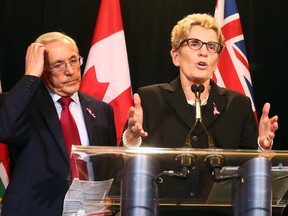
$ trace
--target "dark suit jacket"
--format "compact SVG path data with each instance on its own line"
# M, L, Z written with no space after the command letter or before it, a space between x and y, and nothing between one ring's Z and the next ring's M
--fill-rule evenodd
M188 104L181 86L179 77L170 83L158 84L140 88L138 92L141 98L144 115L144 129L148 132L149 136L143 140L142 146L150 146L168 148L176 148L183 147L186 136L192 127L195 121L195 109ZM251 107L251 103L249 98L234 91L227 90L218 86L211 80L211 90L208 101L206 106L202 107L202 121L213 139L217 148L229 149L248 148L257 149L258 127ZM198 125L192 135L192 148L207 148L207 137L202 127ZM213 114L214 107L216 107L220 114Z
M179 77L170 83L158 84L140 88L138 92L141 98L144 118L143 125L144 129L148 132L148 137L143 138L142 146L158 147L163 148L180 148L184 146L185 140L195 121L195 107L188 104L181 86ZM213 139L216 147L226 149L236 149L243 148L256 149L257 145L258 129L252 109L250 99L242 94L219 87L211 80L211 89L207 105L201 106L202 116L202 122ZM199 164L194 165L186 180L166 176L162 176L163 182L157 185L160 199L175 199L181 202L205 202L207 196L214 181L208 166L205 162L200 160ZM227 215L231 215L231 209L222 210L216 214L219 209L199 208L170 208L160 207L160 215ZM208 148L207 135L199 123L191 135L192 148ZM162 161L158 159L161 171L173 170L178 171L180 167L174 157L169 160ZM215 110L219 111L217 113L213 112Z
M7 95L4 100L1 111L4 110L0 115L4 118L1 125L0 140L9 146L11 162L12 166L15 165L12 169L12 177L4 196L2 211L2 216L21 216L46 215L53 216L62 215L62 208L64 197L69 187L71 177L68 158L64 140L61 130L60 122L53 101L41 79L31 76L24 76ZM89 139L91 145L111 146L116 144L116 140L113 109L110 105L79 92L79 97L83 111ZM96 115L96 119L86 111L87 107Z

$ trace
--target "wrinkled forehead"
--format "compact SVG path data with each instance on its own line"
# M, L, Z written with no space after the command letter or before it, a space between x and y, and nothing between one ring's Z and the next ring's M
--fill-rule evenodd
M74 56L79 56L78 51L72 43L68 40L64 38L59 40L54 40L49 42L44 45L45 47L45 52L46 60L48 60L50 62L59 61L63 61L67 59L69 59Z

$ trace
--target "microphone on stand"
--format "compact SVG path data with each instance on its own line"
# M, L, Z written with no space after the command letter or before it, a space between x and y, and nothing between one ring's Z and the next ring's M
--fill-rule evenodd
M201 101L200 96L201 94L204 90L205 89L204 85L200 84L198 87L195 83L191 87L192 92L195 94L195 111L196 109L195 119L196 119L194 124L186 137L184 147L190 148L192 147L191 140L191 135L199 122L207 135L208 143L208 147L211 148L215 148L214 140L213 140L208 131L204 125L202 121L201 106Z
M200 96L202 92L203 92L205 88L202 84L198 86L194 83L191 87L192 92L195 94L195 119L196 119L194 124L187 135L184 144L184 148L192 148L191 139L191 135L198 124L200 124L204 130L207 136L208 144L209 149L215 149L214 141L207 130L202 121L201 106L201 101ZM192 169L194 165L195 157L191 154L182 154L177 156L175 160L178 161L179 167L179 171L169 170L171 171L164 171L158 176L157 181L159 183L163 182L161 176L164 175L168 176L184 178L185 179ZM223 167L224 160L223 156L218 154L212 153L204 159L209 167L216 182L224 181L235 178L239 178L239 175L237 173L227 174L222 173L221 170Z
M213 138L210 135L208 131L204 125L202 121L201 106L201 101L200 96L203 91L204 91L205 87L201 84L198 86L194 83L191 87L192 92L196 95L195 96L196 120L193 126L186 137L185 143L184 146L187 147L192 147L191 142L191 135L195 128L198 123L200 123L200 124L204 130L207 136L208 142L208 147L215 150L215 146ZM214 176L215 181L224 181L228 179L236 178L240 177L236 174L226 174L226 175L221 173L221 170L223 166L224 160L223 156L218 154L211 154L206 157L205 160L211 171Z
M184 147L192 147L191 142L191 135L198 123L201 125L205 132L207 136L208 143L208 147L215 150L215 146L213 138L210 135L208 131L204 125L202 121L201 106L201 101L200 96L203 91L204 91L205 87L201 84L198 86L194 83L191 87L192 92L195 94L195 108L196 112L195 116L195 122L193 126L186 137L185 143ZM215 154L211 154L206 157L205 160L213 174L216 181L223 181L228 179L235 178L235 176L233 175L223 175L221 172L221 168L222 170L224 160L222 155Z
M200 96L202 92L203 92L205 88L202 84L198 86L194 83L191 87L192 92L195 94L195 122L186 137L184 145L184 148L192 148L191 139L191 135L195 129L198 123L200 124L204 130L207 136L208 143L208 147L214 149L215 147L214 141L207 130L202 121L201 106L201 101ZM176 171L171 170L169 171L164 171L157 177L159 184L161 181L161 176L163 175L175 177L186 178L192 168L193 168L195 159L194 155L188 154L182 154L177 156L175 160L178 161L180 170ZM207 156L205 160L215 176L215 180L221 181L222 180L227 180L226 176L223 176L220 171L223 166L223 156L219 155L212 154Z
M176 156L175 160L178 161L180 171L172 171L174 170L167 171L163 171L159 176L163 175L177 177L186 178L190 171L194 165L195 158L194 155L188 154L182 154ZM196 113L196 120L193 126L186 137L184 145L184 148L190 148L192 147L190 138L192 133L194 130L198 122L202 119L201 110L201 101L200 96L203 91L204 91L205 87L202 85L196 86L198 85L194 84L191 87L192 93L193 91L195 95Z
M196 116L195 114L196 118L196 121L199 120L201 121L202 117L201 110L201 101L200 96L202 92L203 92L205 88L202 84L198 86L195 84L194 83L191 87L192 92L195 94L195 100Z
M206 128L203 124L202 122L201 105L201 101L200 96L202 92L203 92L205 88L202 84L198 86L194 83L191 87L192 92L195 94L195 106L196 110L195 117L196 115L196 120L185 139L184 148L192 148L191 139L191 135L198 123L200 123L204 129L208 137L208 144L210 148L212 142L214 148L214 143ZM179 164L180 171L181 175L186 177L187 175L193 167L194 165L194 161L195 157L193 155L189 154L181 154L183 155L178 155L175 160L177 160Z

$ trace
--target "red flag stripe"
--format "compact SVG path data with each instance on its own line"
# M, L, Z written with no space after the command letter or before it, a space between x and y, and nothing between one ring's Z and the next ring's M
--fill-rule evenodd
M247 59L244 58L237 50L238 49L233 48L234 50L235 56L236 54L237 59L239 59L244 66L245 66L248 71L249 71L249 65Z
M122 10L120 8L120 4L119 0L112 0L106 1L108 0L102 0L100 6L96 24L94 35L92 41L92 45L105 38L122 30L123 30L122 18L121 11L120 13L118 12ZM111 14L107 16L107 13ZM97 29L97 34L96 32Z
M236 89L243 94L245 94L241 83L239 79L238 74L236 70L230 55L226 48L224 49L221 54L221 58L219 59L218 68L221 73L222 79L224 83L226 88L231 89Z
M235 19L237 20L234 20L230 22L223 26L222 27L221 29L224 36L225 37L225 41L227 41L234 37L242 34L242 30L241 26L240 19Z

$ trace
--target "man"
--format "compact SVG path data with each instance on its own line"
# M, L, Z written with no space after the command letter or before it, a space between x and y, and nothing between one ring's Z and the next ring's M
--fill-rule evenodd
M4 123L1 127L0 134L1 141L8 144L11 154L11 161L13 165L11 180L4 196L2 210L2 215L7 216L14 215L25 216L42 215L52 216L62 215L62 210L64 197L73 179L70 166L71 148L67 150L60 122L62 106L59 101L60 97L72 98L69 108L76 122L82 145L99 145L108 146L115 145L116 139L113 110L110 105L79 92L81 77L81 70L82 58L79 54L77 46L74 40L66 35L58 32L50 32L40 36L37 40L28 47L26 55L26 61L25 74L4 99L1 116Z

